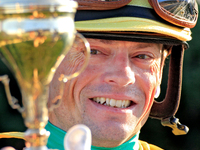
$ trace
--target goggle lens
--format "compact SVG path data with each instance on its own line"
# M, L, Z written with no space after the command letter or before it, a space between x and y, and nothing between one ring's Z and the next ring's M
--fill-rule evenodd
M195 0L149 0L149 2L152 6L158 15L169 22L170 22L176 25L184 27L193 28L196 24L198 16L198 6Z

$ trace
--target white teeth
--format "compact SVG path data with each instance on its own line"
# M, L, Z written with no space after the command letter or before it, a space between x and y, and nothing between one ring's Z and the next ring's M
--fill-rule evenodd
M129 106L131 103L131 101L126 100L125 107Z
M110 105L110 101L109 98L106 98L106 103L108 107Z
M98 96L97 98L97 103L101 102L100 101L100 98Z
M122 108L125 108L125 103L127 102L123 101L122 102Z
M116 107L121 107L122 105L122 100L117 100L116 103Z
M100 103L102 104L106 101L105 98L101 97L103 98L100 98Z
M101 104L113 107L124 108L128 107L129 105L130 107L131 101L129 100L117 100L108 98L100 97L96 97L92 99L94 100L92 101L94 101Z
M114 107L116 103L117 102L113 99L110 99L110 106Z

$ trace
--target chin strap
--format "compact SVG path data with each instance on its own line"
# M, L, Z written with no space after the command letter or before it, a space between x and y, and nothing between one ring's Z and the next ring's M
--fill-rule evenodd
M178 118L175 118L173 115L172 117L163 119L162 118L161 123L163 126L167 126L171 128L172 128L172 133L175 135L184 135L188 133L189 129L187 126L180 123Z
M158 119L160 119L163 126L168 126L172 128L173 130L172 132L176 135L180 135L187 134L187 133L189 130L190 129L186 126L181 124L178 119L174 117L178 109L180 101L181 90L182 82L182 67L184 52L185 49L183 45L178 45L180 46L173 46L171 53L170 60L169 69L168 80L168 84L167 91L165 99L161 102L154 101L153 105L151 110L150 117Z

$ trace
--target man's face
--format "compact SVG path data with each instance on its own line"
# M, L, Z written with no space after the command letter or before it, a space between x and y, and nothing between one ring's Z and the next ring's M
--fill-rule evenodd
M51 123L66 131L71 127L77 124L85 124L91 129L92 135L92 144L96 146L113 147L123 143L129 139L138 132L148 117L151 106L153 102L154 96L157 86L159 86L162 72L161 59L161 53L162 45L158 44L142 43L123 41L102 40L96 39L88 39L91 49L91 55L87 69L77 77L69 81L65 85L63 99L61 105L52 112L49 117ZM59 83L57 78L61 73L68 74L72 73L80 69L85 57L84 52L82 52L83 46L81 45L72 49L59 67L50 86L50 100L56 97L59 92Z

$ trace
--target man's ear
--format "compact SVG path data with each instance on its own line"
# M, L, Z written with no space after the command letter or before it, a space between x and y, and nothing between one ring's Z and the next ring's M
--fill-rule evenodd
M160 90L160 85L158 85L156 89L156 91L154 97L154 98L158 98L160 94L161 88Z

